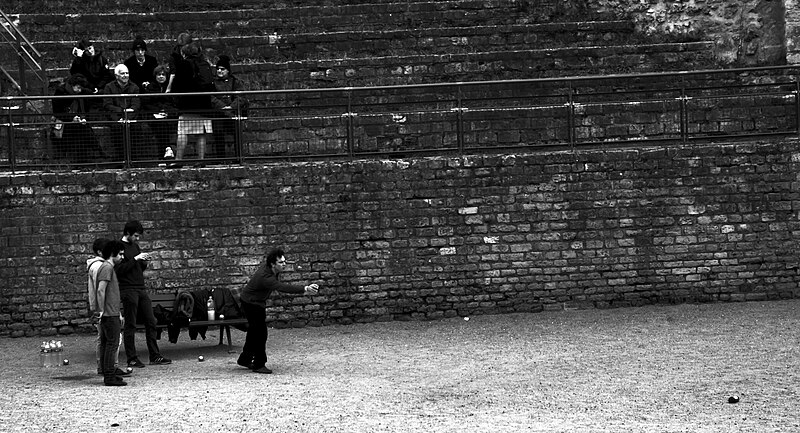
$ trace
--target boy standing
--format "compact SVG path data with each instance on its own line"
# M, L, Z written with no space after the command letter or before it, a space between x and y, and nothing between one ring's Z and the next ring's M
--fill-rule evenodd
M96 323L98 332L96 343L97 348L96 353L97 371L98 375L103 375L103 349L101 343L102 332L99 323L99 318L98 313L103 308L98 308L97 301L97 277L101 264L105 262L102 256L102 250L106 243L110 242L110 239L104 238L99 238L93 242L92 248L95 255L87 260L88 286L88 295L90 312L92 313L92 323ZM118 368L118 360L120 344L118 344L114 358L115 375L120 376L129 376L130 372Z
M119 283L113 267L123 259L125 246L119 241L111 240L106 243L102 250L103 261L98 270L96 279L97 283L96 300L98 311L101 346L103 353L102 359L104 382L105 386L124 386L128 384L120 377L115 374L115 355L119 348L119 342L121 327L121 317Z

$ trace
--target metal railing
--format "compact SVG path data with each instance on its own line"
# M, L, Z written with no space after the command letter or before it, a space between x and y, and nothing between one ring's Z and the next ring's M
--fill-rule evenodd
M396 157L429 154L458 154L559 149L574 150L583 146L660 145L754 137L799 135L800 118L798 66L756 68L501 81L466 82L377 87L244 91L226 94L249 100L248 110L225 114L208 112L195 113L210 119L214 132L206 136L205 153L197 149L196 136L191 135L181 165L233 164L280 159L317 160L339 158ZM122 167L130 168L173 164L161 158L169 145L175 153L180 122L176 115L157 120L152 113L140 112L113 122L101 111L89 114L84 125L91 131L92 149L80 142L77 150L65 147L64 138L54 137L52 118L3 107L0 119L0 169L53 170L81 168ZM47 106L60 97L6 97L7 107L29 105L35 99ZM147 107L148 99L165 95L121 95L139 99ZM91 95L80 98L98 102L105 96ZM210 93L218 97L227 93ZM174 94L179 97L195 94Z
M27 78L27 70L31 73L36 80L38 87L34 93L41 94L47 89L47 80L41 63L42 55L20 31L12 19L0 9L0 35L7 45L13 49L16 54L17 62L17 81L6 68L0 65L0 71L12 85L17 90L23 94L28 94L32 93Z

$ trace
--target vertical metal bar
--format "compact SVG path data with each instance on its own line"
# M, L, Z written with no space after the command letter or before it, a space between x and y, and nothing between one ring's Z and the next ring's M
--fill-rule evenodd
M237 109L235 122L234 153L235 160L240 164L243 162L242 157L243 152L242 133L243 130L242 125L243 122L241 108L240 104L237 104Z
M123 149L124 167L128 170L131 166L132 159L131 144L130 123L127 110L123 110Z
M800 138L800 75L798 75L795 84L796 84L795 89L795 125L796 131L798 135L798 138Z
M682 78L681 85L681 95L680 99L681 103L680 110L680 120L681 138L682 144L686 144L688 140L688 119L687 104L686 87L685 78Z
M575 116L574 91L573 83L570 79L568 82L568 130L569 144L574 152L576 145Z
M354 157L354 132L353 119L354 115L352 107L352 90L348 89L347 92L347 138L348 154L351 159L355 158Z
M16 169L15 141L13 137L14 133L12 111L9 106L5 106L8 114L8 135L9 155L9 159L10 167L13 174Z
M457 139L458 151L460 155L464 155L464 130L463 115L464 111L463 102L463 98L462 89L463 87L460 83L457 87Z

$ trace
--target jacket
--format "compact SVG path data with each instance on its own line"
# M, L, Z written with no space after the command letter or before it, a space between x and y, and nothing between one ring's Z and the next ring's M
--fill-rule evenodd
M122 97L113 95L132 94L138 94L139 90L138 86L130 81L123 86L118 81L114 80L106 85L102 94L110 96L102 98L105 110L109 112L110 120L117 121L127 116L125 110L129 108L134 110L133 113L127 114L128 119L135 118L139 113L141 106L141 100L137 97Z
M273 272L272 267L265 262L260 267L257 271L251 278L241 293L240 297L241 301L260 306L266 308L266 301L272 292L277 290L282 292L299 294L304 293L304 287L281 282L278 275Z
M98 311L97 296L97 275L101 264L106 261L101 257L95 256L87 259L87 269L88 279L87 283L89 307L90 311L93 312Z
M134 257L141 253L140 247L135 243L122 242L125 246L124 255L124 259L115 267L121 291L128 289L145 289L144 271L148 265L147 261L134 259Z

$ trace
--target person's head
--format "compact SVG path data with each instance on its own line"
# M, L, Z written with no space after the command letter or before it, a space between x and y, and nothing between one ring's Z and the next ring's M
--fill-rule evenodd
M277 274L281 272L285 269L286 265L286 261L284 256L284 252L281 248L277 248L270 251L267 255L266 260L266 264L271 267L274 273Z
M95 49L93 42L85 38L83 38L77 42L77 47L79 50L83 50L83 55L85 56L92 57L96 54Z
M169 75L169 67L162 65L160 65L154 68L153 74L156 82L160 84L163 84L167 82Z
M103 255L103 250L106 244L111 241L110 239L106 238L99 238L95 240L93 244L92 249L95 255L98 256L102 257Z
M114 68L114 72L117 82L121 85L126 85L129 81L129 71L127 67L123 64L119 64Z
M184 58L191 58L200 56L201 52L201 48L200 48L199 44L195 43L196 42L192 42L182 46L181 50L181 54L182 54Z
M78 73L72 75L67 78L66 83L67 87L72 93L77 94L81 93L83 88L88 88L88 82L83 74Z
M123 260L125 247L120 241L114 240L109 240L104 246L102 250L102 255L103 259L107 260L111 260L115 265Z
M187 45L193 41L193 40L192 36L188 33L184 32L179 34L176 40L177 44L181 46Z
M129 242L134 242L138 241L139 237L144 231L142 224L137 220L131 220L126 223L124 227L123 234L123 239Z
M225 55L221 55L216 63L216 73L217 77L224 79L230 75L230 71L231 65L229 56Z
M147 45L145 41L141 37L137 37L132 44L132 49L137 60L142 61L144 60L147 49Z

